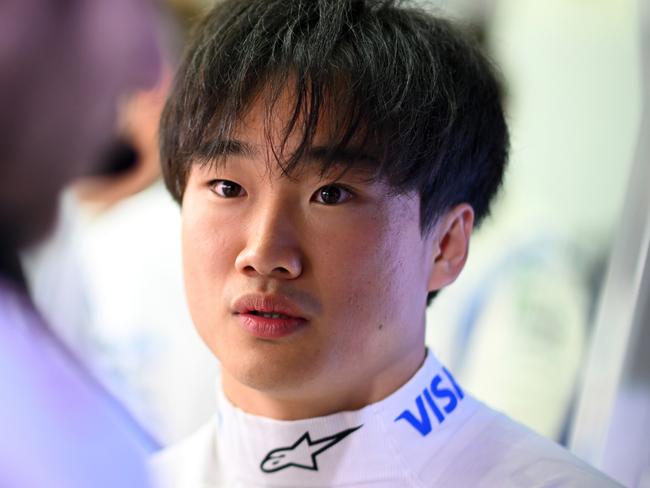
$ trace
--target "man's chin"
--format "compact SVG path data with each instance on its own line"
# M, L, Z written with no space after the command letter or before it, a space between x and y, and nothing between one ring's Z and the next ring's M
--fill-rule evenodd
M224 385L245 395L258 396L262 395L270 398L287 399L297 398L308 393L318 381L319 368L314 358L307 354L301 357L297 357L293 354L284 354L279 350L252 350L248 348L245 353L240 353L233 356L220 354L220 360L225 380Z
M253 359L245 364L240 363L229 368L233 379L242 385L257 392L274 396L282 395L280 396L290 395L304 388L305 386L313 376L308 369L285 361L274 361L262 360L258 362ZM222 363L223 367L228 367Z

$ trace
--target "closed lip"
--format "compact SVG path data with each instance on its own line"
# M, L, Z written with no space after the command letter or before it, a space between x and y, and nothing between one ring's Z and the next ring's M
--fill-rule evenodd
M304 311L288 299L281 295L269 294L247 294L236 299L233 304L232 309L235 315L264 313L269 314L279 314L288 318L293 319L308 320Z

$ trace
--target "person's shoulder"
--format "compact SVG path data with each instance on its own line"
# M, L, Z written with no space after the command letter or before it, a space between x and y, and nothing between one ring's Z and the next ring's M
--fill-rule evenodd
M106 487L110 486L137 487L148 486L145 462L146 451L137 434L103 394L49 331L25 294L0 279L0 399L0 423L3 427L3 441L0 445L0 472L2 476L2 486L27 486ZM34 470L34 459L38 459L38 469Z
M459 432L460 452L459 459L469 467L465 472L467 476L475 476L475 481L480 481L479 486L540 487L610 487L621 486L555 442L536 433L530 429L506 416L481 404L466 429L471 435Z
M197 488L218 485L218 480L210 478L215 476L215 463L217 459L216 444L216 421L212 419L186 438L158 452L152 456L149 463L152 475L159 483L161 487L168 488Z

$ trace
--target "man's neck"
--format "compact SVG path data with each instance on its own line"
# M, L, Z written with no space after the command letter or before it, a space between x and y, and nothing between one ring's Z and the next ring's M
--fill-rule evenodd
M346 378L328 379L328 385L315 385L295 389L288 388L281 391L261 391L243 384L224 369L222 371L222 388L227 399L234 405L249 414L280 420L295 420L319 417L345 411L354 411L381 400L394 392L411 379L423 363L426 352L423 344L422 349L404 356L376 374L370 375L363 384L347 384Z

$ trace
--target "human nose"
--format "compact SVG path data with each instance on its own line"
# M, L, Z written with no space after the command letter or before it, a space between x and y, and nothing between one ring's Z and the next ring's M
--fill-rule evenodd
M276 205L257 213L257 216L248 224L248 237L245 246L236 258L235 266L241 272L250 276L261 276L282 279L294 279L300 276L303 271L304 259L299 245L295 220L287 206Z

